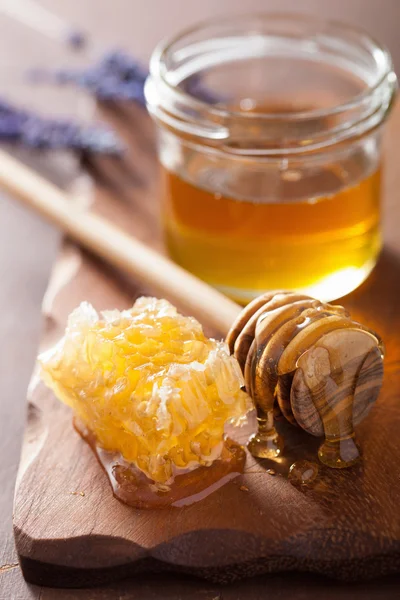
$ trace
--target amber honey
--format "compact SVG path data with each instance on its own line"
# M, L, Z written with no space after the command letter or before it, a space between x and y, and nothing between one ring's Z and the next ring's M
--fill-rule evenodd
M244 421L252 406L250 398L243 390L243 378L236 360L229 353L224 343L206 337L200 324L194 318L181 315L165 300L145 297L137 299L132 308L121 312L117 310L103 311L100 316L90 304L84 303L70 314L64 337L39 357L42 379L58 398L73 409L75 428L90 445L110 479L115 495L120 499L138 508L184 505L201 499L243 471L245 454L241 446L226 438L225 426L230 425L232 430Z
M245 303L266 290L275 289L294 289L327 300L342 296L358 286L368 275L375 263L381 246L380 229L380 168L349 184L345 183L346 175L338 165L331 165L310 178L303 178L301 171L289 170L281 172L278 182L279 201L253 201L243 197L233 197L188 181L184 175L173 173L164 167L164 221L168 251L179 264L240 302ZM258 185L256 176L254 181L248 178L247 186ZM332 189L331 193L319 194L319 189ZM185 170L194 179L191 167Z
M393 104L397 86L391 58L385 49L363 32L332 22L296 15L249 14L219 19L186 31L157 48L153 55L145 92L147 107L158 126L159 154L164 179L163 216L166 244L170 255L181 265L235 300L245 304L263 292L278 289L290 289L325 300L333 300L350 292L363 282L374 266L381 246L380 227L380 172L382 161L382 127Z

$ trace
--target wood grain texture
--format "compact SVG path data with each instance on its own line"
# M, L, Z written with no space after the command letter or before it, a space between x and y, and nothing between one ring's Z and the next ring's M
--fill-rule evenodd
M263 295L251 302L233 322L226 339L231 352L237 359L244 376L246 388L257 408L258 430L247 447L255 458L271 458L281 455L284 445L274 426L274 415L280 411L289 422L316 436L325 436L325 441L317 454L322 463L335 468L349 467L361 457L355 441L354 428L371 409L379 394L383 379L383 345L378 335L359 323L352 321L349 314L342 306L323 303L311 297L283 291Z
M399 582L396 576L377 581L357 584L342 584L313 575L277 575L260 577L224 586L178 576L140 576L128 581L90 590L68 590L30 586L23 580L17 559L11 528L11 520L14 483L19 457L25 410L25 391L35 354L39 328L39 309L50 266L56 251L58 235L36 217L2 194L0 198L0 338L7 341L7 349L1 352L0 376L0 445L2 457L0 474L0 600L57 600L106 600L110 599L170 600L180 598L194 600L263 600L268 596L281 600L329 600L339 598L346 600L389 600L398 598ZM116 0L111 3L99 3L95 0L41 0L42 4L92 33L97 42L109 46L121 45L146 60L155 44L160 38L196 21L227 10L243 12L243 0L206 0L200 3L175 0L158 3L155 19L153 3L144 3L139 0ZM358 306L359 319L367 317L379 328L383 319L393 324L391 332L379 330L394 339L388 358L393 369L399 362L395 339L399 338L396 303L386 301L396 293L399 298L399 210L400 172L397 165L400 130L400 117L398 109L389 127L385 232L387 248L378 280L366 295L353 294L346 304ZM382 0L378 4L372 0L355 0L351 4L346 0L305 0L300 9L351 21L366 28L388 44L396 58L400 56L397 25L400 8L399 0ZM21 31L15 52L2 54L6 62L17 66L26 61L27 51L26 31ZM293 0L269 0L268 7L272 10L293 10ZM248 0L247 10L265 9L265 0ZM44 65L47 57L38 49L39 62ZM375 308L382 301L381 295L385 300L379 313ZM5 41L5 29L0 27L2 38ZM386 452L386 437L381 438Z
M399 468L400 444L397 433L400 422L398 395L400 387L399 349L395 334L400 325L395 288L399 284L400 264L394 251L387 248L374 275L364 287L344 302L361 321L378 330L387 343L388 355L384 389L369 417L356 431L364 453L364 462L346 472L337 472L320 465L317 479L312 486L300 486L286 477L292 463L301 459L315 460L316 445L308 435L282 423L287 444L284 457L273 463L258 463L249 455L245 473L199 503L179 509L140 511L124 505L113 497L107 480L88 447L73 430L70 411L39 383L31 386L27 426L17 486L14 513L14 525L17 548L25 578L34 583L64 587L97 585L146 571L171 571L196 575L214 582L226 582L260 573L298 570L322 573L336 578L353 580L400 572ZM91 165L94 173L101 167L103 179L96 188L94 209L158 248L160 238L155 234L157 178L152 125L142 109L124 110L109 113L115 124L129 117L132 153L124 164L107 161ZM133 281L122 280L97 261L67 242L56 265L44 302L45 322L42 349L54 342L62 333L68 313L82 300L89 300L99 309L129 307L136 295L144 291ZM273 477L264 469L273 467L278 473ZM245 440L254 423L242 435Z
M331 377L318 384L308 383L306 374L308 369L312 372L316 361L330 364L325 347L317 346L299 360L299 368L294 376L291 394L291 406L298 425L313 435L320 436L327 434L343 437L352 433L354 426L358 425L368 414L379 395L383 379L383 362L379 348L375 345L371 348L367 346L359 349L360 355L344 366L344 375L337 384ZM346 349L356 334L362 338L360 343L370 342L371 338L366 336L361 332L346 332L343 341ZM311 394L309 386L315 385ZM325 343L326 338L320 341ZM341 335L343 330L338 330Z

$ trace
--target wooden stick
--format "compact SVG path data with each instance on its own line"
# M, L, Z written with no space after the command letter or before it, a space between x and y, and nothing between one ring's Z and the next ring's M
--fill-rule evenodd
M188 313L209 324L226 334L241 310L238 305L205 283L171 261L130 236L103 218L89 211L84 211L75 205L64 192L8 154L0 150L0 185L11 194L17 197L60 228L72 238L91 251L112 265L136 277L145 284L151 286L155 293L161 296L166 296L173 302L177 303Z
M0 0L0 12L1 12L35 31L60 42L67 40L67 36L74 30L64 20L34 0Z

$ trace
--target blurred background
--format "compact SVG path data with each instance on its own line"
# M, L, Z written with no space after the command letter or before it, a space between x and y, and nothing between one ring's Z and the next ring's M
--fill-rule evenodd
M312 14L341 20L366 29L373 35L388 46L394 57L398 69L400 65L400 43L398 33L400 18L400 2L396 0L248 0L154 0L101 0L40 0L41 4L76 24L100 36L105 43L112 45L116 43L129 47L140 58L147 59L156 43L164 36L168 36L199 20L226 13L234 14L252 11L286 11Z

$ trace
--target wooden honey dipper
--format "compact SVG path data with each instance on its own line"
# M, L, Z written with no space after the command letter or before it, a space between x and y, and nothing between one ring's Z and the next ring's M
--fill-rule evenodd
M350 466L359 459L360 454L354 438L354 428L368 413L378 396L383 381L383 343L375 333L351 319L344 307L326 304L305 295L283 291L266 293L257 298L242 311L228 333L227 340L230 350L237 358L245 378L246 389L253 399L257 409L258 431L249 442L249 449L254 456L264 458L276 457L282 452L282 442L274 426L274 406L276 401L287 420L316 436L326 436L318 454L320 461L329 466L339 468Z
M316 436L326 436L319 452L319 458L326 465L339 468L352 465L360 455L354 436L354 427L366 416L379 393L383 377L383 344L377 334L351 319L343 307L326 304L302 294L284 291L270 292L257 298L244 309L186 271L131 237L103 218L90 211L84 211L69 201L68 195L15 159L0 150L0 185L60 227L72 238L113 265L135 276L159 293L176 302L188 312L211 324L227 335L227 343L237 359L243 372L247 391L253 398L257 411L259 429L248 444L253 455L260 457L276 457L282 452L283 444L274 427L273 411L276 403L287 420Z

